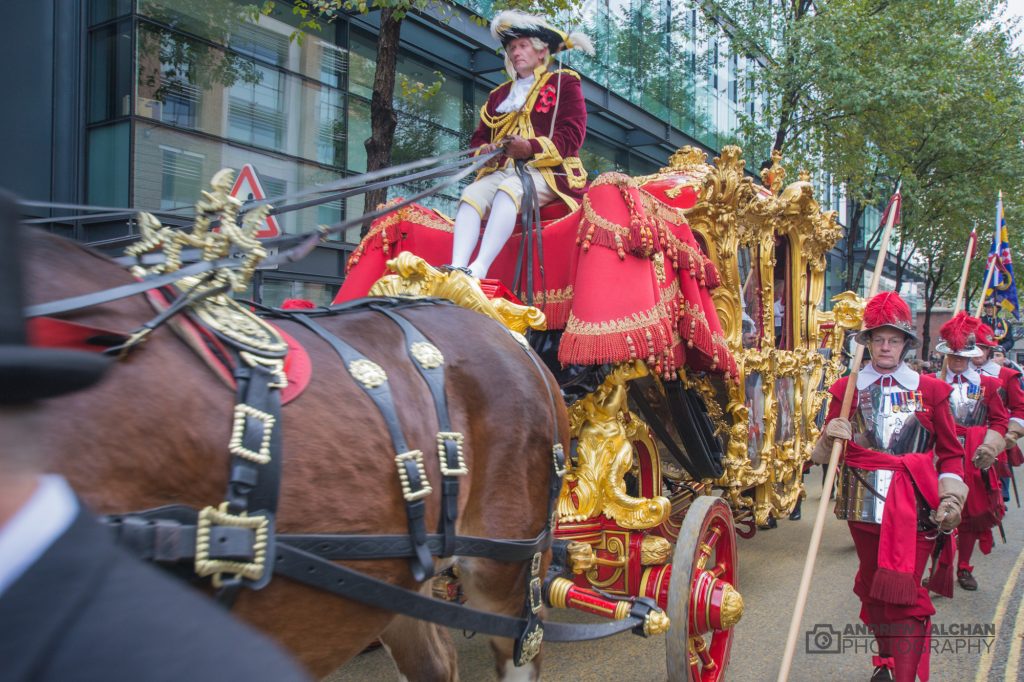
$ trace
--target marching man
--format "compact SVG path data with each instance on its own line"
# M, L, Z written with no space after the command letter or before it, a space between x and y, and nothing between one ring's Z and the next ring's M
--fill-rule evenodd
M998 379L978 372L969 360L984 355L976 343L976 330L981 322L961 311L940 328L941 340L935 351L947 355L947 369L944 381L952 387L950 403L958 437L963 444L966 456L964 464L965 478L969 491L957 535L958 554L957 579L963 589L973 591L978 587L970 561L976 544L980 544L982 554L989 554L993 544L992 529L1005 514L993 465L1002 450L1009 417L999 393L1002 384Z
M587 175L579 156L586 131L587 114L579 75L571 70L548 71L553 54L576 47L592 55L594 50L589 37L576 33L568 35L541 18L509 9L498 14L491 23L491 34L504 48L506 69L512 79L492 90L480 113L481 119L470 143L480 153L503 149L496 162L482 169L474 182L463 191L455 218L452 266L469 269L474 277L483 278L513 231L524 191L514 160L523 160L536 189L538 206L557 200L564 202L572 212L577 209L587 182ZM477 258L469 263L479 238L482 220L489 215Z
M1024 464L1024 457L1016 443L1024 434L1024 389L1021 384L1021 372L999 364L992 359L993 353L998 350L1002 350L1002 346L995 336L991 327L982 322L977 330L977 344L982 351L981 355L971 360L975 367L981 374L997 378L1001 384L999 392L1010 414L1005 443L1005 453L1001 453L997 460L996 469L1004 478L1003 501L1009 500L1009 478L1011 474L1009 467Z
M862 328L855 340L869 348L872 360L858 374L850 420L838 417L848 377L840 378L829 390L832 396L825 426L811 458L817 463L828 462L834 438L847 440L835 510L838 517L847 521L860 563L853 590L862 601L861 618L874 632L879 651L871 681L928 679L930 616L936 612L921 578L939 532L950 533L959 523L968 488L963 481L963 448L957 439L949 399L951 387L932 376L920 375L903 362L906 352L919 345L907 303L893 291L875 295L866 305Z

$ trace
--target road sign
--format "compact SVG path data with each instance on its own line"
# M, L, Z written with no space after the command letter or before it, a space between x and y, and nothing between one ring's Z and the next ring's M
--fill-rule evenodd
M266 199L266 195L261 185L255 170L252 164L245 164L239 173L231 190L230 195L246 202ZM271 215L265 219L263 228L255 234L256 238L266 238L275 237L281 235L281 230L275 216Z

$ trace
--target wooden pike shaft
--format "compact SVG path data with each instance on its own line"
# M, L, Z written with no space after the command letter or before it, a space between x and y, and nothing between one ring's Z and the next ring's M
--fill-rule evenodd
M995 252L986 269L986 275L974 316L980 318L983 308L984 302L999 255L999 246L1001 242L1001 217L1002 197L1000 192L997 213L995 223L995 231L993 243L995 244Z
M815 562L819 547L828 506L828 496L834 484L840 454L846 441L834 440L822 492L822 499L818 506L817 512L788 634L782 662L777 679L778 682L786 682L790 671L803 615L805 609ZM873 297L877 292L896 216L896 211L894 206L889 214L884 230L878 256L870 283L867 298ZM848 418L861 362L864 355L864 346L858 344L841 406L840 417ZM901 191L898 185L895 195Z
M954 308L952 313L954 317L965 305L964 297L972 253L972 248L969 247L965 255L959 286ZM944 355L939 377L945 379L947 369L948 355Z

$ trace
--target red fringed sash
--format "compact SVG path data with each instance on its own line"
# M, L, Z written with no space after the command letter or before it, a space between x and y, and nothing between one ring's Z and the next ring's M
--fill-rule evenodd
M869 593L872 597L896 605L912 605L916 603L918 584L915 576L917 521L916 487L932 510L938 506L938 487L937 474L933 464L933 453L915 453L897 456L866 449L851 442L847 444L846 465L867 470L891 470L893 475L886 497L880 532L877 567Z

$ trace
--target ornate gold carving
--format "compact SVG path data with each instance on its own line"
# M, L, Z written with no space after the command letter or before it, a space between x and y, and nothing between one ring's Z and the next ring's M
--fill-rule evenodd
M395 456L395 461L399 476L403 498L408 502L413 502L431 495L432 489L427 479L422 450L412 450ZM413 462L417 470L422 487L418 490L412 490L408 474L404 466L407 461Z
M222 577L224 573L254 581L258 580L264 575L269 534L269 519L264 516L249 516L245 513L235 515L228 513L228 502L223 502L217 510L210 505L199 512L196 535L195 573L201 577L212 575L212 584L219 589L223 584ZM246 528L254 530L253 561L249 562L209 559L209 552L213 525Z
M649 535L644 537L641 543L641 564L646 566L663 564L667 562L672 554L673 548L667 539L659 536Z
M421 366L426 369L434 369L444 364L444 359L443 355L437 347L430 343L426 342L416 342L410 345L410 353Z
M568 561L570 570L575 574L580 574L591 569L595 566L595 557L592 546L587 543L576 541L572 541L568 543L567 550Z
M381 366L371 360L365 359L360 359L352 362L348 367L350 374L360 383L368 389L372 389L378 387L387 381L387 374Z
M707 377L683 377L686 384L699 390L719 433L726 438L723 476L716 481L734 508L751 508L758 523L788 511L802 493L799 473L817 434L812 421L822 398L817 389L824 372L827 383L832 377L817 350L824 339L820 324L831 320L831 314L818 311L824 292L825 254L842 235L834 212L823 212L814 197L809 174L801 173L797 182L786 185L781 153L773 153L771 166L760 173L765 187L758 187L746 174L741 149L726 145L712 167L698 151L683 149L662 172L644 180L698 179L696 203L684 215L718 270L722 284L710 292L727 342L739 366L739 375L713 386ZM784 350L776 348L772 325L776 267L784 263L790 287L784 303L790 311L792 344ZM788 407L793 407L793 437L777 442L779 411L777 382L784 377L791 384L784 392ZM753 302L755 309L746 311L752 319L768 320L758 347L745 348L740 337L744 310ZM737 253L746 248L761 292L746 290ZM752 405L756 405L760 440L751 437ZM747 378L756 372L762 381L748 386ZM656 215L671 208L663 204L650 209ZM776 253L777 239L787 250ZM753 498L742 493L753 488Z
M633 449L623 424L624 414L627 409L626 381L646 375L648 371L642 362L619 364L596 391L574 404L570 414L571 426L578 439L577 454L579 464L567 472L558 502L558 515L564 521L579 521L602 514L617 521L622 528L643 529L658 525L667 517L671 505L665 497L638 498L627 495L624 477L633 466Z
M242 403L236 405L234 411L232 433L229 442L229 450L231 454L241 457L260 464L266 464L271 460L270 443L273 430L276 420L274 416L249 405ZM258 451L254 451L245 447L242 442L245 431L246 422L249 417L257 419L263 425L263 434Z
M743 614L744 604L741 594L731 585L726 582L722 594L722 602L720 608L720 618L722 629L729 629L735 626L740 620Z
M234 170L222 168L211 179L211 191L203 191L202 198L196 205L196 218L191 233L163 227L157 218L143 211L138 217L141 239L124 250L128 256L139 256L157 250L163 250L165 262L148 267L135 266L132 271L137 277L174 272L181 268L181 252L187 248L200 249L202 260L213 261L228 258L235 254L241 254L242 267L237 269L219 269L205 285L215 288L227 283L234 292L244 292L256 268L267 256L266 250L255 236L272 208L267 204L248 210L241 225L236 221L243 202L230 195L234 179ZM213 231L214 221L219 221L218 231Z
M402 252L394 259L387 261L387 266L393 274L384 276L371 287L369 296L405 296L422 297L429 296L448 299L461 306L488 316L516 332L523 333L528 329L546 330L546 318L538 308L518 305L504 299L488 299L479 286L479 281L461 271L441 272L410 252Z
M209 297L192 305L192 310L203 323L229 339L259 351L277 355L285 355L288 346L277 330L225 294L220 294ZM197 285L201 286L197 278L187 277L175 285L181 290L186 291Z
M670 628L671 622L668 616L662 611L650 611L645 618L644 627L644 631L645 635L650 636L667 633Z

